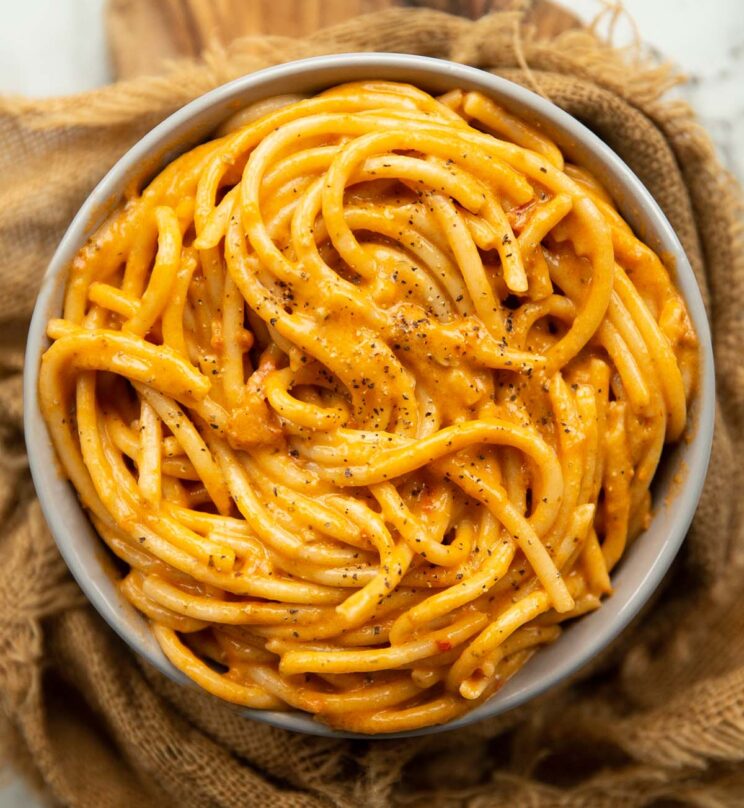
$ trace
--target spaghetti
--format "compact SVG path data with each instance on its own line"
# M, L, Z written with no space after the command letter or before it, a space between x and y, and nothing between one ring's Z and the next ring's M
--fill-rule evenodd
M61 462L103 541L124 564L120 590L148 619L167 658L203 688L230 702L258 709L301 709L336 727L367 733L402 731L451 720L488 698L544 644L556 640L561 622L596 609L611 590L610 572L651 518L649 487L665 443L680 439L696 374L697 342L684 305L659 258L635 237L595 178L565 159L549 138L477 92L452 91L437 100L411 85L364 81L334 88L312 98L282 97L243 112L216 137L174 160L141 192L135 190L80 251L71 267L62 317L51 321L39 380L41 405Z

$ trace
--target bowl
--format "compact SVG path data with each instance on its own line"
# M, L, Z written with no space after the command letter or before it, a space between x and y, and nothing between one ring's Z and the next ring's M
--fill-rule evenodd
M296 61L239 78L192 101L158 125L127 152L95 188L67 230L44 276L28 335L24 385L25 436L32 474L41 506L60 551L77 582L95 608L128 645L161 672L184 685L197 687L166 659L143 617L119 594L104 547L87 518L71 485L60 474L51 440L39 408L37 388L40 358L49 343L44 332L48 319L60 314L68 266L80 247L121 199L125 186L148 180L173 158L208 137L222 121L243 106L273 95L316 92L339 83L364 79L394 80L411 83L436 94L458 87L483 92L513 112L545 130L570 158L600 177L633 230L665 259L685 300L700 341L701 375L685 439L667 451L654 483L655 513L650 527L629 549L613 577L615 592L600 609L572 623L554 644L541 650L499 692L471 712L449 723L384 737L414 736L450 730L502 713L524 703L570 677L620 634L657 588L681 546L693 516L703 485L712 441L715 398L714 371L710 332L700 291L679 240L654 199L625 163L589 129L548 101L518 85L484 71L433 58L395 54L363 53L326 56ZM333 730L298 712L276 712L239 709L247 717L289 730L324 736L367 737Z

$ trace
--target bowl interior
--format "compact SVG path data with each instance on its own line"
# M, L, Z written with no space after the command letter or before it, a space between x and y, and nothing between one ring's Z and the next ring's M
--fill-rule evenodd
M551 103L517 85L480 70L425 57L390 54L345 54L298 61L240 78L193 101L152 130L115 165L89 197L64 236L44 278L29 332L24 385L25 429L31 469L43 511L67 565L92 604L127 643L163 673L186 685L193 684L163 656L145 620L122 598L111 575L104 548L80 506L73 489L61 475L38 403L37 382L40 357L48 345L45 332L47 320L60 313L67 268L79 248L121 199L124 187L134 180L144 183L175 157L207 138L221 121L245 105L276 94L315 92L346 81L376 79L409 82L435 94L458 87L481 91L549 134L569 158L599 175L633 229L661 255L669 256L678 288L684 296L701 343L701 380L691 412L687 438L666 452L654 483L655 512L651 526L629 549L613 577L615 592L599 610L572 623L554 645L542 649L505 687L479 708L447 724L400 734L407 736L450 730L506 711L541 693L577 671L621 632L657 587L676 554L692 519L705 477L713 431L714 391L713 360L709 329L701 296L681 245L657 204L628 167L592 132ZM243 709L245 715L280 727L318 735L354 737L328 728L297 712L271 712Z

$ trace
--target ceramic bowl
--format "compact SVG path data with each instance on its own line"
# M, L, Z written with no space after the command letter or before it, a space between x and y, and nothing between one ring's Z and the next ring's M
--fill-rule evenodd
M543 129L573 162L583 165L599 177L636 233L668 261L700 339L701 379L691 409L687 438L666 452L653 486L655 509L651 526L629 549L613 576L614 593L598 611L574 621L554 644L539 651L497 694L474 710L449 723L400 734L410 736L451 730L504 712L522 704L569 678L618 636L654 592L675 557L690 525L704 482L712 439L715 389L710 333L701 295L683 248L660 208L638 178L608 146L581 123L545 99L513 83L480 70L437 59L408 55L364 53L334 55L293 62L245 76L203 95L171 115L137 143L112 168L87 199L61 241L43 281L28 336L24 395L26 440L33 477L45 516L62 554L76 580L98 612L132 649L169 677L185 685L195 686L165 658L142 616L129 605L117 589L104 549L69 483L61 477L50 438L39 409L37 385L40 356L49 344L44 331L49 318L60 315L68 266L78 250L119 201L125 186L151 178L170 160L207 138L223 120L244 106L270 96L291 93L312 93L350 80L375 79L408 82L435 94L458 88L481 91L511 111ZM326 736L350 736L331 729L300 712L269 712L243 709L244 716L290 730Z

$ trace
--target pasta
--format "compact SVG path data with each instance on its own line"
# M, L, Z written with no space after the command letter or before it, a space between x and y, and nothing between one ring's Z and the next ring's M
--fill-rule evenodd
M453 91L437 99L409 85L370 80L336 87L311 98L281 97L243 111L211 140L174 159L144 190L135 189L79 252L70 269L62 318L50 320L39 384L41 407L62 465L103 541L121 561L121 592L147 618L167 658L204 689L229 702L257 709L302 709L334 727L368 734L408 730L450 720L488 699L543 645L555 641L562 622L596 609L612 590L611 571L651 518L650 486L665 443L681 439L696 382L697 342L683 302L658 256L636 238L594 176L569 162L545 135L477 92Z

